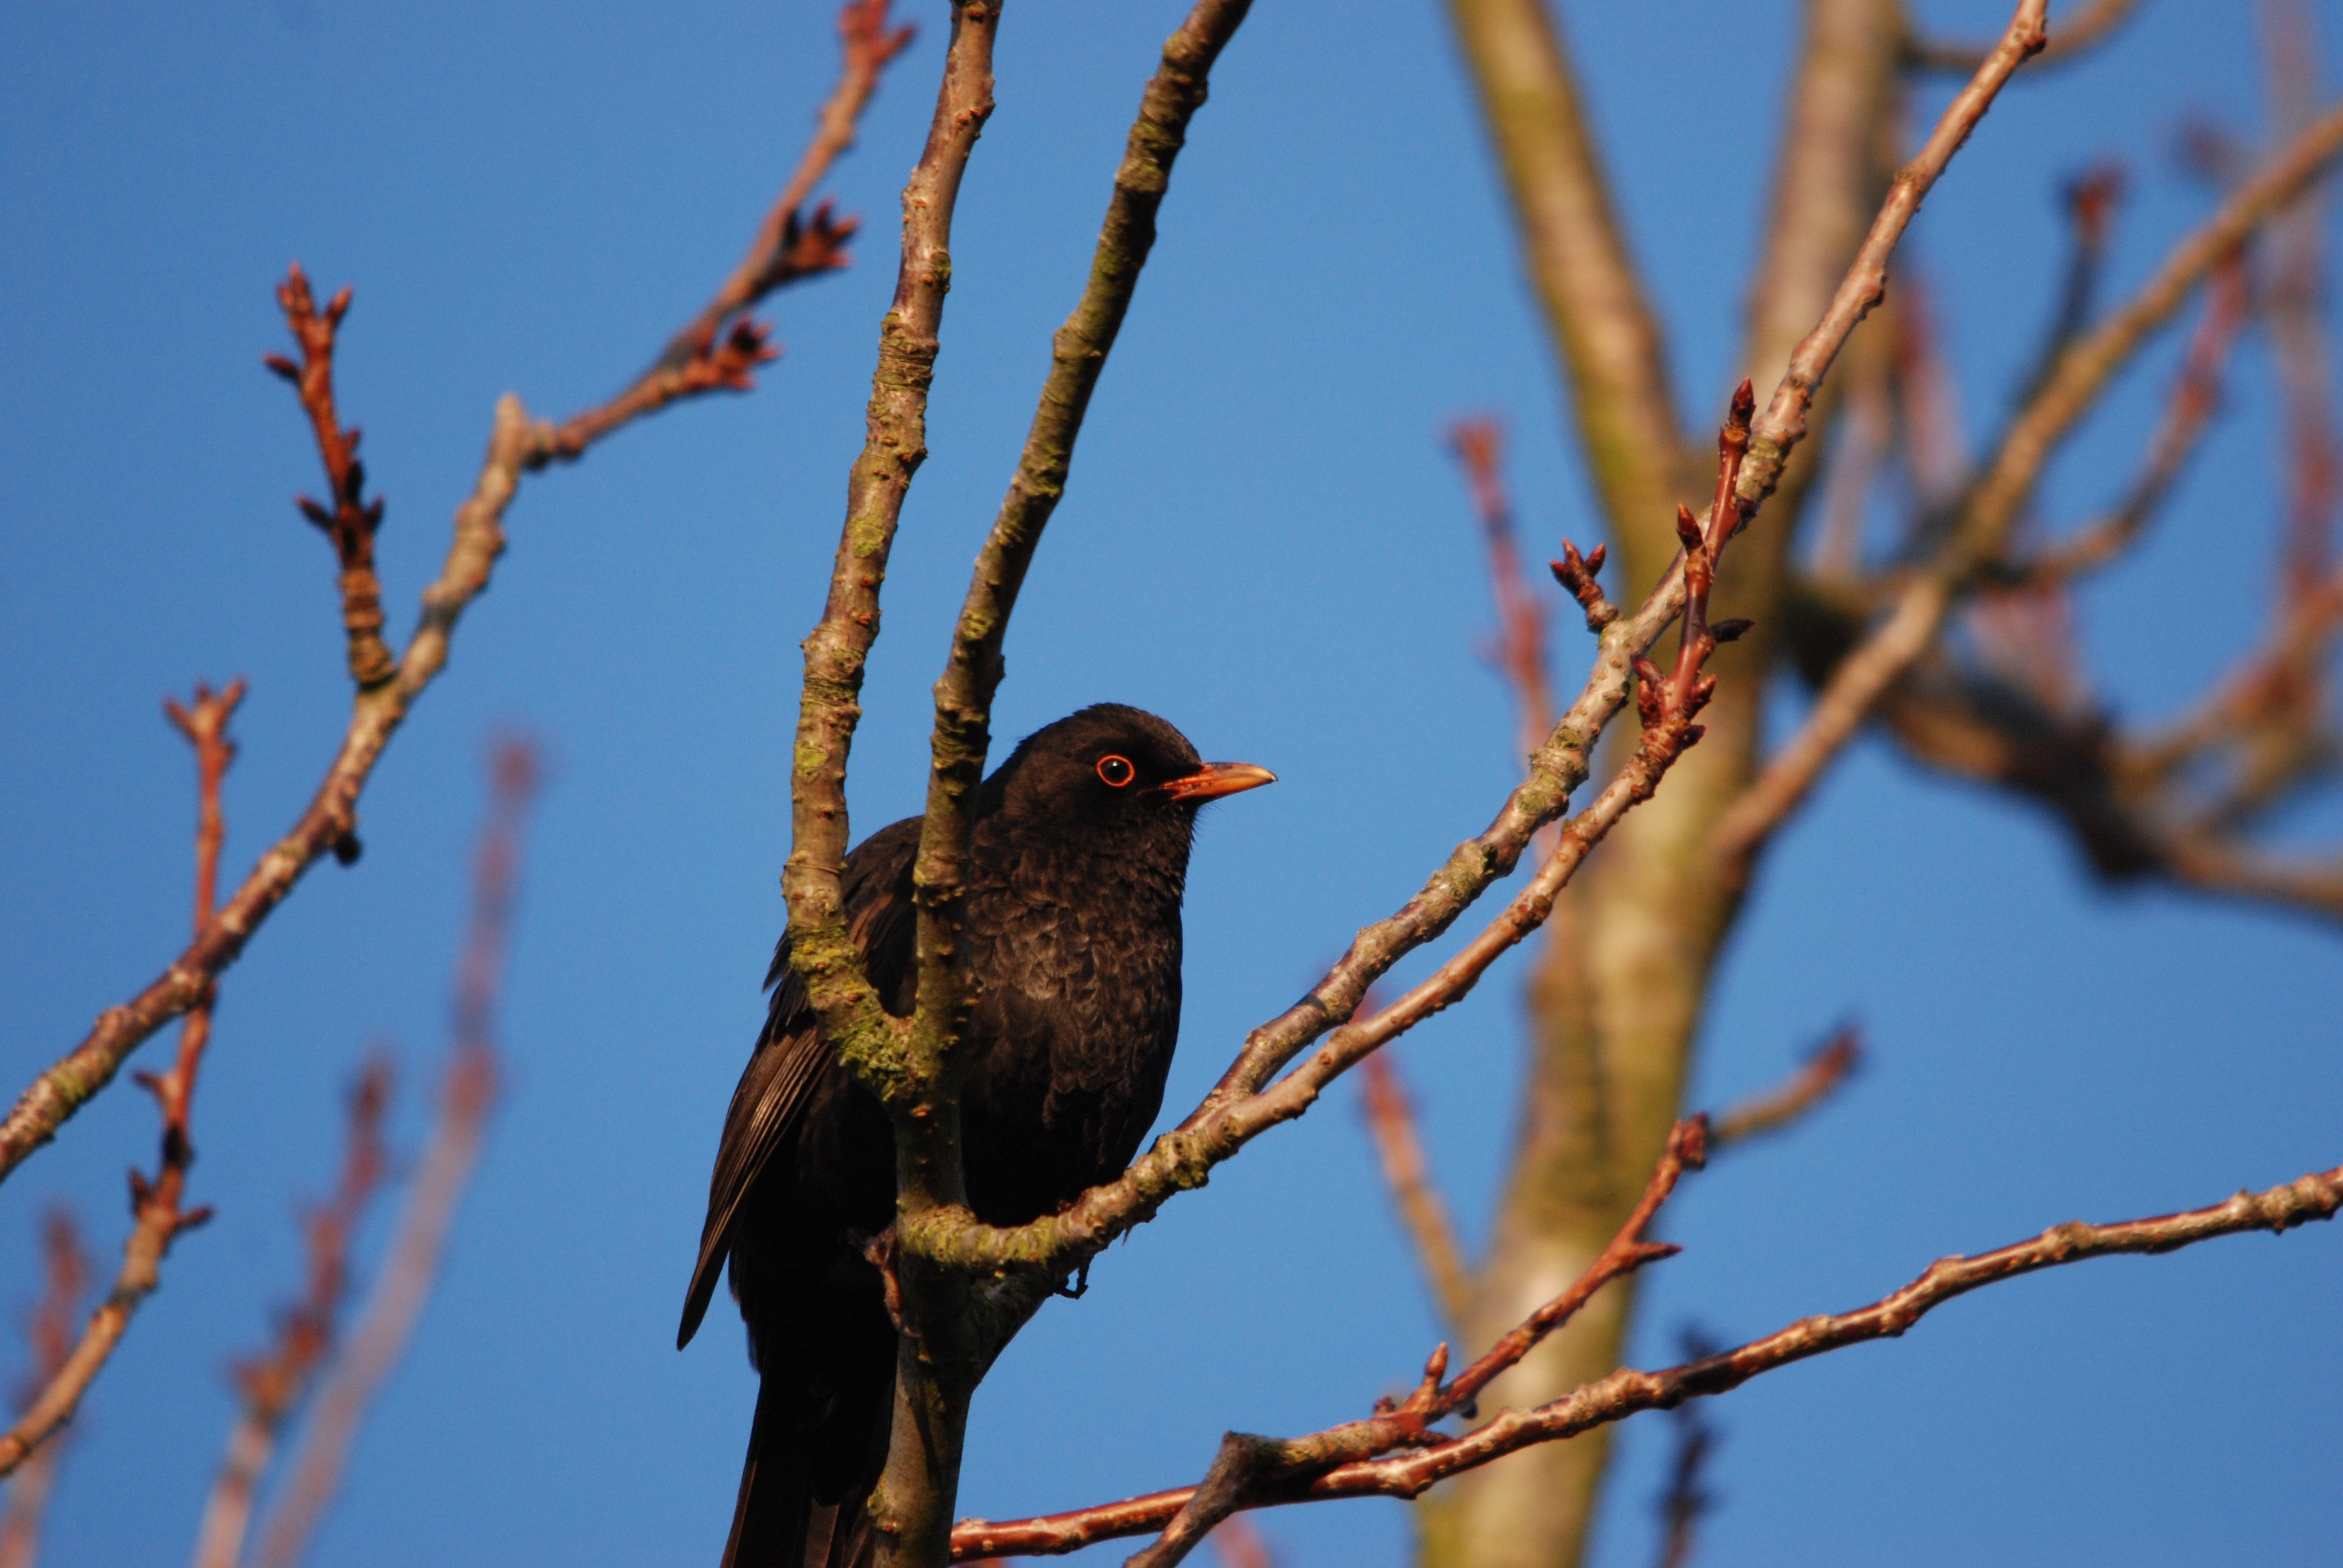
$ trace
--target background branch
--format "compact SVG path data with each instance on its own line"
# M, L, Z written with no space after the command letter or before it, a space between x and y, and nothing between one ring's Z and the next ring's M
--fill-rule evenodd
M257 1568L296 1568L340 1484L362 1416L405 1350L437 1276L448 1232L476 1166L501 1075L496 1033L496 1010L508 952L523 836L539 778L537 755L528 743L509 738L495 746L491 760L491 801L476 862L474 906L459 959L454 1002L454 1043L434 1123L393 1235L386 1264L349 1341L324 1376L315 1412L289 1461L287 1480L253 1558Z
M26 1327L33 1360L19 1400L20 1414L29 1409L61 1374L76 1342L73 1325L83 1311L91 1268L70 1211L59 1207L47 1213L42 1227L45 1291ZM45 1442L20 1465L9 1480L6 1509L0 1516L0 1568L33 1568L37 1557L43 1521L67 1437L61 1432Z
M1361 1107L1392 1198L1423 1271L1440 1322L1453 1332L1470 1305L1472 1275L1450 1216L1431 1177L1407 1093L1390 1058L1378 1051L1361 1063Z
M378 1053L368 1060L349 1093L344 1159L333 1197L303 1215L307 1257L307 1285L301 1300L279 1312L274 1342L266 1353L237 1363L234 1376L243 1403L198 1531L192 1568L237 1568L257 1490L274 1452L277 1437L335 1345L350 1276L350 1252L356 1231L385 1177L388 1161L381 1132L393 1080L389 1058Z

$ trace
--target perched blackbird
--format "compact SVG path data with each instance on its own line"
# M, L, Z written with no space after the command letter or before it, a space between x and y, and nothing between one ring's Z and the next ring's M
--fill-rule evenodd
M1126 1166L1160 1107L1181 1010L1182 898L1196 816L1204 801L1273 781L1265 769L1205 762L1173 726L1136 708L1099 704L1034 733L985 781L979 795L967 911L968 960L977 998L963 1041L963 1149L970 1204L985 1222L1012 1226L1052 1211ZM774 990L768 1020L730 1103L714 1171L699 1253L679 1332L679 1348L697 1331L728 1258L760 1388L725 1568L841 1568L870 1562L876 1542L863 1506L883 1466L898 1342L866 1244L891 1223L896 1198L892 1130L882 1108L823 1044L783 933L766 984ZM842 874L845 915L884 1008L899 1017L912 1011L915 972L912 867L921 822L911 818L879 830L847 857Z

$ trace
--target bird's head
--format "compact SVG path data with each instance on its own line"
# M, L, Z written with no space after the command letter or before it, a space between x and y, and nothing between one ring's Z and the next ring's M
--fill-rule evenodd
M1203 762L1191 742L1172 724L1144 710L1119 704L1100 704L1077 712L1027 737L987 782L988 805L1016 819L1087 826L1101 832L1145 831L1157 825L1185 833L1204 802L1275 781L1270 770L1245 763Z

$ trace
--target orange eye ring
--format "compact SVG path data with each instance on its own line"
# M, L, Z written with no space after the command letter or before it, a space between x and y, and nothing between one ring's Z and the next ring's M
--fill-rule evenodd
M1111 788L1121 789L1131 784L1136 776L1135 768L1128 759L1119 754L1107 754L1100 759L1096 765L1096 771L1101 780Z

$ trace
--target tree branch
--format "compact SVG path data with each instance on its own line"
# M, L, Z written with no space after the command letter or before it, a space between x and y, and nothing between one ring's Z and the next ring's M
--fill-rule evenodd
M1715 1120L1710 1135L1711 1152L1786 1129L1832 1096L1857 1071L1864 1051L1859 1030L1852 1024L1844 1026L1813 1053L1785 1082L1770 1091L1734 1105Z
M2300 195L2343 147L2343 106L2321 117L2172 252L2152 279L2119 311L2059 357L2041 387L2011 427L1981 480L1970 493L1952 534L1932 560L1915 572L1886 620L1835 671L1798 734L1770 760L1764 772L1720 821L1712 841L1715 852L1727 866L1744 866L1797 804L1893 682L1929 648L1957 595L2001 559L2011 528L2053 450L2147 337L2175 313L2196 285L2233 254L2253 230Z
M1286 1484L1269 1484L1243 1493L1236 1507L1256 1507L1362 1496L1416 1497L1435 1483L1534 1444L1563 1440L1646 1410L1674 1408L1689 1399L1724 1393L1763 1373L1855 1343L1900 1336L1934 1308L1961 1294L2025 1274L2102 1256L2164 1253L2215 1238L2263 1229L2276 1232L2331 1217L2343 1206L2343 1166L2258 1193L2244 1192L2208 1209L2097 1226L2074 1222L2053 1227L2036 1238L1976 1255L1942 1259L1897 1292L1845 1313L1805 1318L1762 1339L1653 1373L1624 1368L1544 1405L1504 1412L1461 1437L1438 1436L1390 1456L1353 1461ZM1168 1528L1203 1492L1200 1488L1158 1493L1094 1508L1014 1522L966 1521L954 1533L955 1556L964 1559L988 1553L1057 1554L1101 1541ZM1286 1444L1289 1448L1318 1442L1370 1423L1355 1422Z
M0 1181L111 1081L129 1054L166 1023L196 1005L307 870L330 850L347 863L357 856L357 804L382 752L418 698L443 668L458 620L486 586L506 542L501 522L524 474L570 458L620 426L681 396L746 387L748 370L767 355L761 330L745 326L649 393L640 382L613 403L558 426L530 417L518 397L505 396L496 408L487 454L474 489L455 513L453 537L439 575L424 591L417 627L398 659L395 678L358 689L347 730L316 794L292 829L263 857L213 920L166 970L126 1004L104 1011L82 1041L33 1081L0 1125ZM873 0L849 0L849 15L868 14Z
M1393 1201L1423 1270L1438 1318L1452 1332L1463 1321L1472 1297L1471 1272L1447 1210L1431 1179L1407 1093L1389 1059L1378 1052L1361 1064L1362 1111Z
M192 1568L238 1568L257 1488L274 1452L277 1437L336 1342L350 1275L349 1256L356 1231L386 1175L388 1161L381 1132L393 1078L388 1057L377 1054L368 1060L350 1091L345 1151L334 1196L303 1215L307 1249L307 1284L300 1301L279 1312L274 1344L266 1353L238 1363L234 1376L244 1404L199 1526Z
M208 986L199 1002L186 1012L175 1065L164 1075L140 1074L138 1081L155 1095L163 1125L156 1172L150 1181L134 1168L129 1176L134 1223L113 1289L90 1318L82 1335L0 1443L0 1477L12 1473L75 1412L80 1400L103 1369L144 1300L159 1287L161 1264L177 1236L207 1221L211 1210L183 1208L187 1172L196 1156L189 1126L194 1091L210 1035L212 995ZM165 713L195 749L198 779L198 819L196 837L194 926L200 933L213 919L218 857L226 837L220 794L224 774L236 754L226 728L246 689L240 678L217 693L200 682L190 708L166 699Z
M454 1009L454 1042L437 1113L392 1239L387 1262L347 1344L331 1366L318 1392L316 1411L290 1460L287 1479L253 1559L256 1568L296 1568L339 1485L364 1412L403 1353L436 1281L452 1221L476 1167L501 1076L495 1020L517 900L521 842L539 778L536 754L526 742L508 739L496 745L491 759L491 801L476 860L473 910L458 962Z
M1156 237L1156 219L1192 118L1207 98L1210 70L1249 12L1251 0L1201 0L1166 43L1128 136L1082 297L1052 340L1052 362L1008 491L977 559L935 697L931 771L914 876L918 895L917 1013L910 1040L913 1078L930 1089L898 1117L897 1141L910 1154L901 1175L906 1203L964 1201L957 1136L958 1108L949 1060L970 1006L964 965L965 876L972 850L975 799L989 750L990 705L1006 668L1001 650L1021 585L1043 531L1064 491L1082 420Z
M1513 687L1518 707L1520 747L1524 755L1537 749L1553 726L1553 693L1546 668L1547 611L1530 588L1523 572L1514 523L1502 470L1503 430L1494 418L1459 419L1450 429L1450 446L1463 468L1482 533L1499 618L1491 658Z
M1443 1382L1449 1353L1445 1342L1434 1350L1416 1391L1404 1402L1379 1400L1374 1415L1298 1440L1278 1440L1229 1432L1206 1478L1192 1492L1153 1544L1131 1558L1127 1568L1174 1568L1218 1523L1261 1494L1289 1490L1334 1469L1398 1449L1421 1447L1443 1441L1432 1427L1453 1414L1471 1412L1481 1391L1577 1313L1604 1284L1680 1251L1674 1246L1646 1241L1644 1235L1685 1170L1699 1170L1705 1159L1705 1121L1698 1118L1677 1123L1637 1205L1604 1251L1573 1284L1509 1332L1453 1381Z
M991 50L1001 9L995 0L953 0L951 31L929 136L902 196L903 236L896 293L884 318L868 409L866 444L850 470L846 514L822 615L803 645L805 666L791 771L792 834L781 883L789 915L790 958L831 1044L866 1082L875 1082L889 1070L900 1031L882 1010L843 920L840 874L850 840L844 787L866 661L880 630L880 593L909 487L926 455L925 417L950 266L950 226L962 175L992 105Z
M20 1402L27 1410L63 1370L75 1342L73 1324L81 1312L89 1281L90 1264L70 1212L59 1207L45 1216L42 1231L45 1289L27 1328L34 1362ZM62 1434L43 1444L10 1478L5 1513L0 1515L0 1568L32 1568L37 1556L45 1510L65 1441Z

